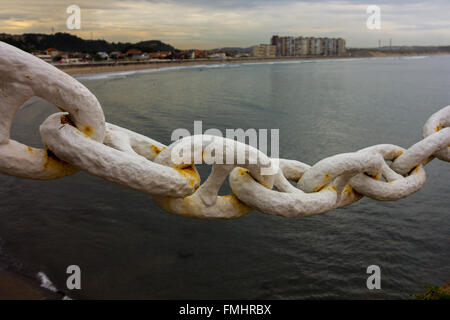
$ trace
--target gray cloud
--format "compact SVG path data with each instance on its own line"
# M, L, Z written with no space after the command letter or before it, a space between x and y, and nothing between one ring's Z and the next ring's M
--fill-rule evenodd
M341 36L347 39L348 46L376 46L379 39L394 39L397 44L450 44L450 29L448 24L450 13L450 2L446 0L423 1L419 0L374 1L352 0L320 0L316 1L272 0L230 0L224 1L212 0L51 0L42 1L14 0L2 4L2 11L0 15L0 32L18 33L29 32L49 32L53 26L56 31L65 31L66 7L76 2L82 9L82 30L69 31L87 39L92 36L113 41L134 41L150 39L160 39L181 48L210 48L218 46L248 46L269 41L271 34L325 36ZM369 31L365 24L367 18L366 7L375 3L382 8L382 30Z
M448 3L448 0L371 0L349 0L345 1L341 0L271 0L141 0L141 1L153 3L170 3L186 5L187 4L203 7L226 8L252 8L269 5L279 5L297 3L313 3L317 4L324 3L347 3L359 5L390 5L394 4L399 5L403 4L408 5L420 3L427 4L431 4ZM120 0L126 2L131 0Z

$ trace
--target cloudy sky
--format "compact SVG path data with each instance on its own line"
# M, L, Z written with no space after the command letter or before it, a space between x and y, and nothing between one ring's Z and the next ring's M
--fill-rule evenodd
M268 43L272 34L291 35L342 37L346 39L348 47L373 47L378 45L378 40L382 39L382 44L387 44L392 37L393 45L450 45L450 0L390 0L375 1L353 0L300 0L117 0L0 0L0 32L17 34L26 33L50 33L53 27L56 32L69 32L84 38L100 38L112 41L134 41L158 39L171 44L180 49L197 48L204 49L227 46L240 46L245 47L260 43ZM67 17L66 8L74 3L81 8L81 30L68 30L66 26ZM365 24L369 15L366 11L367 6L377 4L381 10L381 30L369 30Z

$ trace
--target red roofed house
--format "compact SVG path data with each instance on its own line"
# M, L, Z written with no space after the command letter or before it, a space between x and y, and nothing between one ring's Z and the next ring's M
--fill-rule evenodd
M134 59L139 59L142 53L142 51L141 50L133 49L129 49L125 54L126 56L131 58Z
M46 54L51 56L52 57L53 57L57 56L61 54L61 53L62 52L57 49L53 48L49 48L45 50Z

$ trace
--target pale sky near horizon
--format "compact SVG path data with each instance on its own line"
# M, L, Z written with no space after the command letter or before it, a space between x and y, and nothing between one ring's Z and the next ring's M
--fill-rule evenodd
M104 39L110 41L134 42L144 40L158 39L181 49L197 48L206 49L229 46L247 47L261 43L269 43L272 34L299 36L315 36L342 37L347 40L347 47L376 47L380 38L383 45L387 45L392 37L393 45L450 45L450 0L399 0L395 1L333 0L276 0L150 0L0 0L0 33L50 33L53 27L55 32L68 32L86 39ZM81 30L68 30L66 26L67 13L66 8L74 3L81 8ZM369 15L366 11L367 7L374 4L381 8L381 30L369 30L366 26L366 21Z

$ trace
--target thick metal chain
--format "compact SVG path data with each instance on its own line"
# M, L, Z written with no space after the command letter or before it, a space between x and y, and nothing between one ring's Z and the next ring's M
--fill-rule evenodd
M105 122L103 111L95 96L78 81L43 61L10 45L0 42L0 172L18 177L34 179L53 179L76 173L79 169L132 189L150 194L158 205L167 211L182 216L213 219L218 218L226 219L240 217L256 209L262 213L287 217L301 217L319 214L354 203L365 196L382 201L394 201L408 196L419 190L426 181L424 166L436 157L444 161L450 162L450 106L445 107L431 116L423 127L423 139L406 150L396 145L385 144L372 146L355 152L339 154L322 160L312 166L293 160L270 158L260 151L248 145L229 139L206 135L199 135L187 137L167 146L140 134ZM63 112L50 115L40 126L40 133L46 149L35 149L10 139L10 128L15 112L32 96L38 96L51 102ZM212 162L212 172L202 185L193 159L204 159L205 152L212 149L222 151L221 155ZM179 148L188 148L192 150L192 160L178 163L172 159L173 152ZM233 195L218 196L219 190L228 175ZM274 160L278 160L279 169L271 175L264 175L262 170L273 165ZM229 164L225 159L235 159L244 153L244 162Z

